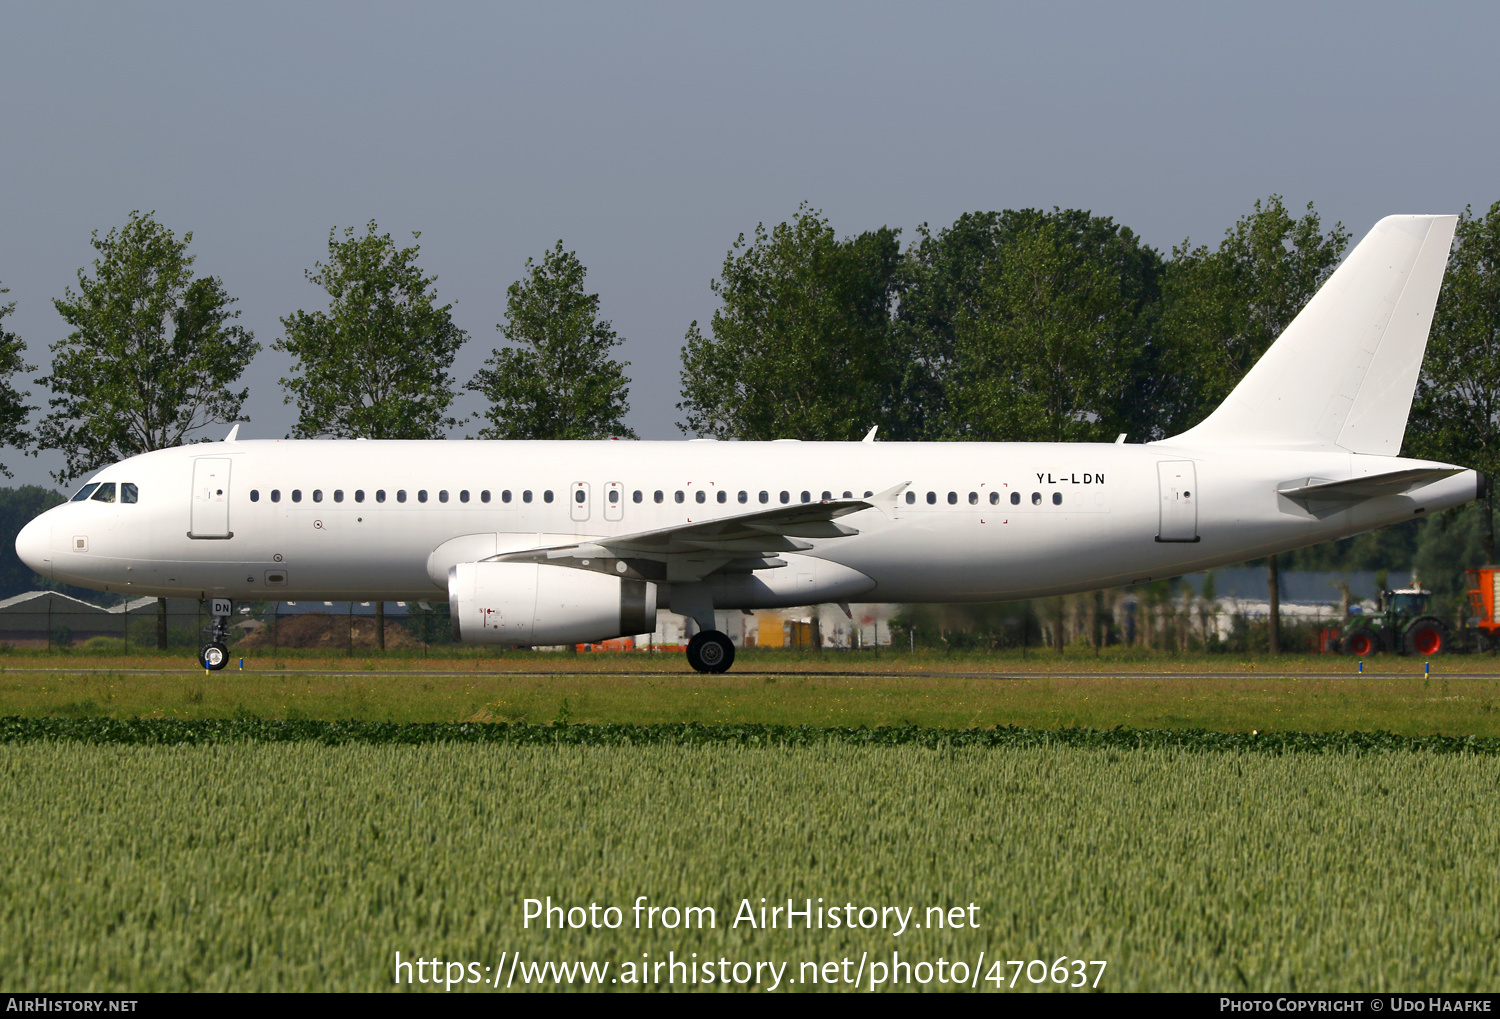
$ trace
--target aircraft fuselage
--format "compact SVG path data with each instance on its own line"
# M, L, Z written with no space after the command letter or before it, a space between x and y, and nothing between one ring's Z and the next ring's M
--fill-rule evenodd
M278 600L418 600L444 597L447 563L430 561L441 545L466 535L494 535L492 553L617 536L825 499L862 498L908 483L891 505L865 509L841 519L858 534L812 539L790 559L793 575L810 559L839 565L869 581L832 587L814 570L801 588L789 581L745 608L844 600L892 602L989 601L1042 596L1160 579L1355 534L1475 499L1481 478L1469 470L1396 494L1346 504L1310 505L1278 493L1292 482L1311 478L1338 481L1437 464L1347 452L1189 448L1164 444L683 442L590 441L586 442L248 440L192 445L132 457L97 472L90 484L114 486L110 501L92 496L54 507L27 526L16 544L23 559L44 576L95 589L151 596ZM121 501L127 484L134 486L135 502Z

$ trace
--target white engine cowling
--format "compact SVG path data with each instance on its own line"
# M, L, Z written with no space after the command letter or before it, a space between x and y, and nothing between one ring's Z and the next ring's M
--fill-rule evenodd
M653 583L585 570L532 563L470 562L456 565L448 573L451 620L455 639L463 642L529 646L583 643L654 631L656 623L657 589Z

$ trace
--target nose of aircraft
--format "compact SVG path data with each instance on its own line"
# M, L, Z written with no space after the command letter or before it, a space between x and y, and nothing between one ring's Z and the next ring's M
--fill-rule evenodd
M24 526L17 536L15 544L17 555L32 570L45 577L52 578L51 547L51 522L45 519L43 515L33 520Z

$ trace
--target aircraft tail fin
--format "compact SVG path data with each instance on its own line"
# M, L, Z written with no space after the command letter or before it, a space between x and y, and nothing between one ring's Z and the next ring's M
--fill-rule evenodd
M1457 216L1389 216L1377 223L1223 402L1202 423L1165 442L1176 445L1220 445L1283 448L1341 448L1357 453L1398 456L1456 224Z

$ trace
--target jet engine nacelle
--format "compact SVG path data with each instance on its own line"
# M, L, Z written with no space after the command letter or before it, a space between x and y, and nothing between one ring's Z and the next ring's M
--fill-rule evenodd
M569 644L598 641L655 630L658 592L654 583L572 568L533 563L467 562L451 567L448 576L451 621L455 639L465 642L525 646Z

